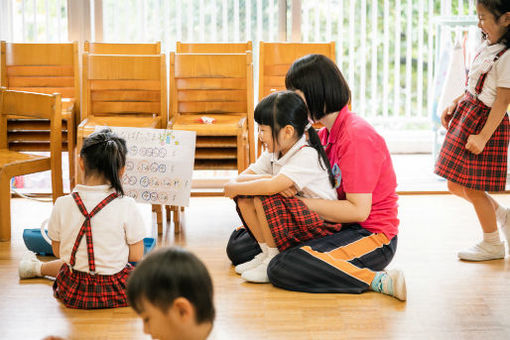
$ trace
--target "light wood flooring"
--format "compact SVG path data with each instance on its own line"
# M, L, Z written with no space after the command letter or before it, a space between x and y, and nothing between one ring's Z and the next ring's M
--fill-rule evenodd
M510 339L510 258L483 263L468 263L457 260L456 251L477 241L481 236L474 212L468 204L450 195L422 196L405 196L400 197L401 230L397 254L391 266L403 269L407 278L408 300L405 304L390 297L371 292L360 295L326 294L311 294L285 291L271 286L244 283L234 272L225 254L225 247L232 228L240 224L232 202L224 198L192 198L190 208L186 209L184 232L175 238L172 229L159 238L159 245L178 244L195 252L207 265L214 280L217 317L211 339L436 339ZM25 249L21 235L24 228L35 228L50 214L51 204L18 199L12 199L13 233L11 242L0 242L0 339L40 339L48 335L57 335L71 339L149 339L143 334L142 323L130 308L92 311L71 310L64 307L52 297L51 281L42 279L18 281L17 264ZM497 199L510 207L510 195L499 195ZM148 224L151 220L150 207L141 205Z

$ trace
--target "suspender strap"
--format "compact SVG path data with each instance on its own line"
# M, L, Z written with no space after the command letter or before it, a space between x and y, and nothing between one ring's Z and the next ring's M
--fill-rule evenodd
M475 91L476 95L479 95L482 91L487 75L490 71L492 69L492 65L491 68L484 73L480 75L480 76L475 87ZM506 52L508 48L504 48L497 54L495 56L493 61L494 63Z
M73 191L72 196L80 211L84 215L85 219L80 229L74 244L73 247L70 259L70 264L71 270L74 266L76 261L76 253L78 249L80 242L84 235L86 236L88 259L89 270L91 274L95 274L95 265L93 244L90 219L94 216L103 208L109 203L119 196L117 193L113 193L108 196L101 201L90 213L88 213L82 200L78 193Z

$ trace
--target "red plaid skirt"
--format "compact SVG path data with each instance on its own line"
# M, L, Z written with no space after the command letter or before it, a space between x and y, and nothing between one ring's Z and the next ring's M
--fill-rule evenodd
M310 211L302 201L294 197L290 198L286 198L278 194L270 196L258 196L261 201L266 215L267 221L272 233L275 242L279 250L283 251L287 249L298 245L309 240L316 239L338 232L342 228L342 224L328 222L322 219L316 212Z
M121 307L128 306L126 291L127 281L129 274L133 271L134 267L128 263L122 271L112 275L101 275L97 274L93 275L87 273L74 270L71 271L68 265L64 264L60 269L53 286L54 293L55 297L61 300L68 308L87 309L95 309Z
M471 189L487 191L505 191L507 171L507 154L510 137L510 126L507 114L495 131L482 152L478 155L473 154L465 148L468 136L472 134L479 134L486 122L491 108L487 106L467 91L463 98L458 104L449 127L442 147L436 163L434 172L450 181Z

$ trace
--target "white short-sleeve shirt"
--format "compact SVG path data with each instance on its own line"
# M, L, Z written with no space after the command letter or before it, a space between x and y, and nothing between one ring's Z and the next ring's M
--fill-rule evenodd
M91 219L92 234L96 269L96 273L104 275L112 275L122 270L128 262L129 246L140 241L145 237L146 231L142 217L133 198L127 196L123 196L115 199L108 204ZM60 241L60 259L69 264L73 246L80 229L85 219L71 195L66 195L57 199L53 208L48 225L48 236L54 241ZM113 192L109 185L88 186L82 185L77 185L74 190L78 192L89 214L95 208L97 204ZM81 241L76 254L76 262L73 269L84 272L89 272L85 235Z
M304 135L303 135L282 158L276 160L276 155L272 153L263 152L256 162L250 165L248 169L257 174L265 174L274 176L282 174L292 180L301 196L308 198L317 198L334 200L338 198L336 191L332 186L330 182L326 166L319 163L319 154L314 148L309 146Z
M494 56L506 47L504 44L497 44L489 45L484 41L479 50L479 54L473 61L468 77L468 91L472 94L476 94L475 88L482 72L486 72L487 67L493 65L487 75L482 91L478 97L483 103L489 107L493 106L496 96L496 91L498 87L510 88L510 50L508 50L493 64Z

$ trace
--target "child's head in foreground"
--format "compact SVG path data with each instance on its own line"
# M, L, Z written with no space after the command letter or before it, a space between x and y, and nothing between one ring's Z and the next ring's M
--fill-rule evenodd
M144 332L158 339L205 339L211 331L215 313L213 302L213 288L211 278L204 264L193 254L183 249L171 247L155 250L140 262L129 278L127 290L129 302L132 307L143 319L144 327Z

